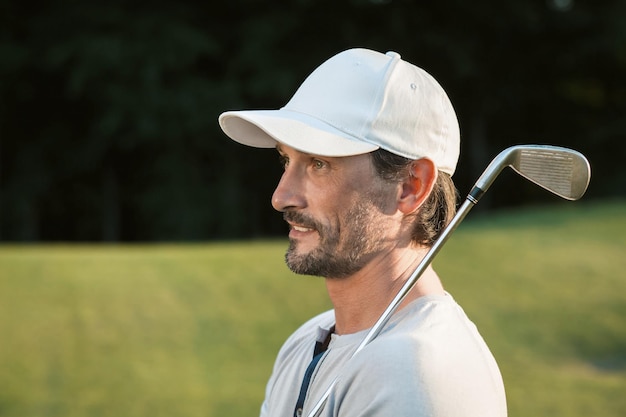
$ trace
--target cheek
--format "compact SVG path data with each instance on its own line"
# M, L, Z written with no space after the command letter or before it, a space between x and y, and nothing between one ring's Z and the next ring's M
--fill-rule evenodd
M309 188L309 201L311 204L314 200L315 207L323 213L324 212L330 213L334 211L340 210L344 207L349 206L351 201L354 197L354 191L346 187L339 187L328 185L322 185Z
M368 188L360 195L360 203L366 205L370 208L370 210L382 215L391 216L397 213L399 197L401 190L399 186L379 181L372 181Z
M359 217L363 217L363 209L371 215L375 214L392 215L396 213L397 194L400 192L398 187L368 175L362 175L344 179L339 183L318 184L310 189L309 202L315 201L315 209L312 203L308 208L317 212L322 218L326 217L330 224L341 225L349 222L349 216L360 213Z
M342 193L335 193L327 191L320 191L318 200L314 210L316 214L311 213L318 220L325 230L325 235L332 235L336 238L340 235L347 233L353 228L356 220L355 217L360 216L359 209L363 203L357 194L351 191L345 191Z

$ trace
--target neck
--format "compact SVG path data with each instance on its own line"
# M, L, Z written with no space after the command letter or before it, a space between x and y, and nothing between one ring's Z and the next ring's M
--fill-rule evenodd
M327 290L334 307L335 313L337 334L350 334L372 327L397 294L402 286L414 271L426 252L411 250L410 253L403 253L403 256L385 256L371 262L364 268L356 274L347 278L337 279L330 278L326 279ZM412 301L425 295L444 294L444 289L435 271L429 265L417 282L398 307L400 309Z

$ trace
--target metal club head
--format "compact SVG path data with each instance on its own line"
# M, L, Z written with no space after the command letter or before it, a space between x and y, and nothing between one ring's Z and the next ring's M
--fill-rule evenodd
M495 178L504 167L509 166L520 175L541 187L567 200L576 200L583 196L589 184L591 172L589 163L582 153L566 148L547 145L521 145L508 148L501 152L492 162L475 185L484 192L491 184Z

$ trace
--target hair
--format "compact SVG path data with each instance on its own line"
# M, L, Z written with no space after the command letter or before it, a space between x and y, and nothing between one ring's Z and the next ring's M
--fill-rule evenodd
M455 215L458 195L456 188L450 175L439 170L436 182L432 191L419 210L414 213L413 227L411 238L414 243L428 247L432 246ZM370 153L375 170L382 179L391 182L399 182L405 179L409 174L409 168L413 160L392 153L383 149L379 149Z

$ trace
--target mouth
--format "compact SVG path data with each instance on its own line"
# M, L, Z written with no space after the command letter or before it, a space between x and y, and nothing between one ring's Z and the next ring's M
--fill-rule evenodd
M295 231L298 232L304 233L313 231L315 229L302 226L290 224L290 228Z
M304 239L313 235L318 235L318 230L313 220L306 218L302 214L292 213L285 213L284 217L289 226L289 239Z
M313 228L297 224L289 223L290 230L289 233L289 238L293 240L301 240L311 236L317 232L315 228Z

